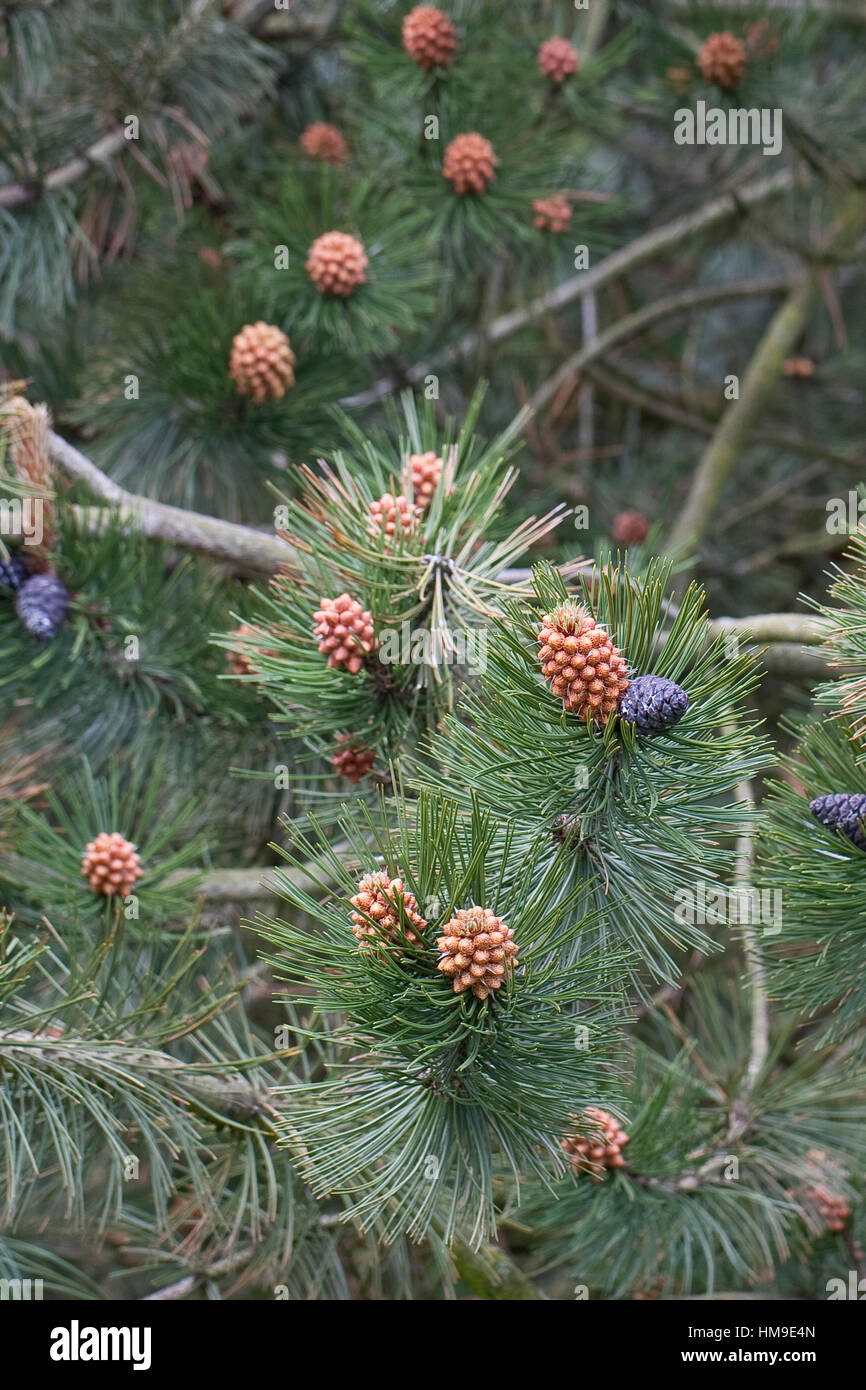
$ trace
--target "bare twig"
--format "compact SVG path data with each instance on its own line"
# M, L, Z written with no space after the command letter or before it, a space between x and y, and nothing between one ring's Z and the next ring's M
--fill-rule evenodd
M754 424L777 383L784 360L790 354L808 323L820 296L820 270L810 269L804 273L782 306L777 310L760 341L744 376L739 396L724 415L693 476L690 490L669 538L669 548L685 554L691 552L711 525L715 509L724 487L749 439ZM853 248L866 220L866 199L859 190L849 194L837 218L824 237L820 252L821 256L853 254Z
M776 278L771 280L750 280L695 287L653 302L618 320L586 342L561 365L558 369L531 397L529 404L536 412L549 402L565 381L619 344L632 338L663 319L682 313L734 299L748 299L782 293L788 288L789 280Z
M51 457L67 474L84 482L101 498L109 503L121 520L131 522L147 536L183 546L232 563L242 570L258 573L272 573L283 563L290 563L297 557L291 547L274 534L161 503L125 491L71 444L53 432L49 438ZM96 530L106 521L106 508L78 508L78 515Z
M663 391L655 385L650 391L625 370L620 360L615 369L608 363L593 362L586 370L604 389L644 411L699 434L711 437L718 425L719 411L708 401L694 402L694 409L700 409L700 415L688 411L673 393ZM840 448L825 441L811 440L807 437L779 431L755 431L750 440L753 445L767 446L810 457L850 466L862 456L857 450Z
M711 199L700 208L636 238L586 271L571 278L524 306L494 319L486 330L490 344L502 341L547 314L558 310L607 284L693 235L740 215L769 198L787 191L793 185L793 175L786 170ZM477 333L466 335L435 359L409 367L405 379L410 385L417 384L433 371L471 357L477 349ZM382 379L367 391L343 400L345 405L362 406L373 404L396 391L400 383L392 379Z
M731 1107L727 1143L736 1144L747 1131L752 1121L752 1097L769 1056L769 1004L764 960L759 937L760 926L750 920L743 922L742 926L751 1009L750 1054L739 1091ZM738 840L734 876L735 888L749 893L753 866L754 842L751 827L746 827ZM737 799L751 811L756 806L751 783L745 782L737 788Z
M773 317L753 356L742 382L739 396L724 415L694 474L686 501L673 527L668 544L669 549L685 553L693 549L711 525L716 507L725 485L749 439L752 428L780 376L782 363L792 350L812 314L819 292L814 275L804 276Z
M104 164L128 144L123 129L118 129L104 135L94 142L85 152L31 183L11 183L0 187L0 206L11 207L26 205L42 193L58 191L72 184L97 165Z

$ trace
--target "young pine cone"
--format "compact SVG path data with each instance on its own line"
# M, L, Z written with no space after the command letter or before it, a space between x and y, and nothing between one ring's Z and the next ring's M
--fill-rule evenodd
M553 694L562 700L564 709L604 725L615 711L620 698L629 686L626 663L606 631L598 626L589 614L570 603L566 603L552 613L544 616L537 639L542 672Z
M629 546L639 545L645 540L649 530L649 525L643 514L635 510L626 510L615 517L611 531L614 541L620 545Z
M563 37L552 37L541 44L538 54L538 66L541 74L556 84L561 84L570 76L576 73L579 67L579 53L572 43Z
M376 644L372 616L358 601L345 593L334 599L323 598L320 602L320 607L314 614L315 623L314 636L318 641L318 652L328 655L328 666L334 668L343 667L351 673L356 675L364 663L364 657L372 651Z
M499 161L490 142L476 131L455 136L444 152L442 171L443 177L452 183L457 195L481 194L494 179L494 170Z
M405 537L418 527L422 514L422 508L411 502L402 494L396 496L390 493L385 493L378 499L371 502L369 507L370 521L368 529L372 536L377 537L383 534L391 540L399 529Z
M402 29L403 47L415 63L428 72L435 67L448 67L451 63L457 48L457 33L454 24L444 13L434 6L418 5L404 19Z
M348 155L348 147L345 139L338 127L325 122L315 122L306 128L300 136L300 143L304 153L311 157L335 166L340 166L346 163Z
M597 1107L588 1107L582 1117L572 1117L579 1123L583 1122L599 1133L584 1135L578 1133L566 1136L560 1143L563 1151L579 1172L589 1172L596 1182L602 1180L606 1170L626 1167L626 1160L622 1151L629 1141L629 1137L610 1113Z
M745 45L729 31L723 31L709 36L698 51L696 62L705 80L727 90L736 87L743 77L747 66L747 51Z
M532 205L534 214L533 223L536 228L556 234L567 231L570 225L572 213L572 207L566 198L560 194L556 194L547 199L535 199Z
M681 718L689 706L688 694L678 685L669 679L651 674L634 677L619 703L617 712L622 722L631 724L638 734L648 738L670 730Z
M359 782L370 773L375 762L375 753L361 743L354 741L351 735L344 734L339 736L337 740L338 748L330 760L335 772L353 783Z
M417 910L418 906L415 896L406 890L401 879L391 879L385 870L365 874L359 882L357 893L350 900L355 910L350 915L353 933L361 945L380 939L403 939L414 944L420 944L420 934L428 924Z
M443 935L437 941L437 949L442 953L437 968L452 980L455 994L470 990L481 1001L501 986L506 976L518 963L517 956L518 948L512 929L489 909L475 906L460 910L443 928Z
M411 482L412 492L415 504L423 511L428 507L439 482L443 468L443 460L432 451L428 451L422 454L412 454L408 456L406 470Z
M250 395L258 405L269 399L279 399L295 384L294 367L296 359L288 338L278 327L259 321L243 328L235 337L232 344L229 365L230 374L240 395Z
M23 626L30 635L41 641L49 641L55 637L66 619L69 606L69 593L56 574L48 572L29 575L16 592L14 603L15 611Z
M19 552L10 552L8 560L0 559L0 587L14 593L18 591L30 576L30 568L24 555Z
M108 895L128 896L136 882L142 875L139 856L134 845L117 832L108 833L102 832L86 846L81 871L94 891Z
M667 68L665 75L669 85L677 95L684 96L691 85L693 74L689 68L674 66Z
M862 824L866 819L866 794L837 792L826 794L813 799L809 808L813 816L828 829L840 832L860 850L866 850L866 835Z
M839 1234L844 1230L851 1216L851 1209L847 1202L839 1194L821 1186L810 1186L803 1190L803 1198L808 1205L813 1207L827 1231Z
M325 296L349 297L366 279L365 272L369 262L361 241L349 234L336 231L321 234L311 246L305 266L310 279L318 291Z

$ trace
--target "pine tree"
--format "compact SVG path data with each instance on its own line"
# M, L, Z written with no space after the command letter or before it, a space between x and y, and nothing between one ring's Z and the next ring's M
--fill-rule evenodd
M273 7L241 0L132 0L122 6L23 0L3 8L0 67L0 1278L42 1278L51 1297L195 1299L638 1299L760 1295L818 1300L849 1267L863 1275L865 1070L861 860L866 850L866 564L860 406L864 176L858 7L595 0L591 7L456 0L442 8L379 0ZM700 104L727 139L689 136ZM782 118L734 140L751 111Z

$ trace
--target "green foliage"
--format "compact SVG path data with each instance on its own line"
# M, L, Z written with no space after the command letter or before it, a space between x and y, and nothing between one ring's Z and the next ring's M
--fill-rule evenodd
M652 561L639 583L621 566L581 573L576 599L611 635L635 675L652 672L680 683L689 694L689 710L668 733L643 739L614 718L601 730L564 711L542 678L537 656L540 617L566 600L568 589L558 572L537 568L533 600L507 603L490 636L487 668L474 690L462 697L460 717L446 717L443 733L433 741L433 779L476 797L525 844L542 842L542 864L560 863L570 884L585 884L599 908L600 944L625 946L653 977L676 979L680 966L672 951L713 948L695 912L698 887L719 888L733 863L733 839L749 819L735 789L764 766L768 752L744 703L757 681L754 660L746 654L731 656L724 636L708 642L702 591L692 584L676 604L665 596L670 566Z
M290 337L296 355L295 382L280 399L257 403L239 394L228 372L232 340L244 325L269 316L273 306L226 274L191 259L196 249L185 242L182 256L157 256L131 289L114 293L105 309L109 347L93 350L81 400L69 415L101 433L94 452L101 465L121 484L170 502L242 520L265 521L270 510L266 484L285 479L287 468L334 437L323 417L336 394L357 382L348 365L341 385L338 365L321 341ZM119 355L116 341L118 325L124 324L124 351ZM175 278L182 264L185 290L179 297Z
M687 997L686 1026L656 1014L652 1040L638 1043L628 1057L629 1088L621 1103L629 1136L625 1168L605 1173L601 1182L584 1173L556 1190L557 1202L533 1193L515 1216L537 1229L537 1258L556 1266L566 1280L587 1286L597 1296L619 1298L636 1292L643 1297L672 1297L768 1283L775 1267L821 1235L823 1226L810 1202L810 1189L820 1182L851 1198L854 1192L844 1179L853 1162L862 1169L862 1090L841 1061L813 1046L798 1063L776 1070L788 1038L781 1032L755 1090L746 1089L745 1011L715 974Z
M429 214L405 192L386 190L372 178L351 179L325 166L311 174L300 170L286 176L280 171L254 226L242 229L227 251L237 261L239 277L262 306L262 310L297 340L302 357L310 344L320 353L382 354L397 345L398 335L414 329L429 318L433 303L434 276ZM369 262L364 281L347 298L323 295L313 284L305 267L312 241L329 230L350 233L362 242ZM277 263L284 247L289 264Z
M488 445L473 435L480 395L462 426L438 424L429 403L419 409L407 393L403 428L397 439L366 441L349 425L349 456L340 453L318 473L303 471L304 496L298 502L287 498L278 508L281 529L289 532L298 558L261 593L248 635L222 637L223 644L246 654L253 676L293 732L301 733L318 754L333 751L336 734L356 736L387 762L432 725L483 656L484 620L500 606L506 589L498 576L562 520L561 507L539 520L532 517L509 533L503 520L503 503L517 476L508 463L520 422ZM372 613L378 647L358 673L328 667L313 638L314 615L323 598L336 598L346 591ZM423 516L408 535L371 531L369 504L386 492L411 494L411 478L405 479L407 454L435 451L445 463L437 490Z
M27 698L39 714L62 709L66 723L64 734L70 749L83 748L94 761L107 756L150 720L183 721L197 714L237 723L254 716L255 701L227 695L227 686L219 679L225 669L209 644L209 633L223 622L229 601L215 571L189 556L174 558L165 546L151 542L107 516L96 533L74 509L61 506L57 524L58 536L53 556L59 576L71 594L70 616L50 643L41 643L24 632L9 599L0 597L0 649L3 673L0 683L9 702ZM82 682L79 661L87 668L87 680Z
M0 977L3 1023L0 1039L0 1101L3 1151L2 1218L5 1227L18 1220L32 1199L41 1202L43 1216L53 1201L61 1218L81 1224L86 1217L103 1225L118 1215L125 1204L125 1159L129 1153L140 1156L159 1221L165 1218L174 1162L181 1150L189 1157L188 1179L206 1194L206 1153L198 1154L197 1109L212 1119L220 1118L207 1083L217 1064L188 1063L170 1053L171 1041L202 1028L226 999L183 990L184 982L199 963L199 954L184 937L158 961L148 947L120 956L110 938L94 943L72 923L49 927L42 937L15 932L7 914L3 920Z
M71 597L70 616L52 642L33 641L0 596L0 1277L40 1277L61 1298L550 1298L770 1294L815 1298L863 1256L862 852L810 816L811 795L861 787L866 706L866 541L858 534L824 604L823 556L841 547L827 516L860 474L863 286L836 226L863 190L861 27L811 5L732 8L692 0L503 6L500 0L447 0L459 43L450 67L423 73L400 42L408 0L270 6L216 0L88 5L24 0L4 8L0 52L0 322L3 375L50 405L56 428L131 492L285 534L292 560L268 585L139 534L57 464L54 564ZM657 672L684 685L691 705L673 730L646 740L613 718L603 731L561 711L536 662L539 617L570 593L611 632L634 674ZM734 642L709 637L699 570L713 615L787 611L801 587L828 623L832 680L807 715L800 653L779 641L768 680ZM515 973L484 1000L452 991L435 945L451 913L477 902L504 916L520 948ZM694 554L655 562L707 442L745 409L753 421ZM745 402L748 367L786 278L816 277L816 310L790 349L813 364ZM783 152L765 161L753 144L683 149L671 138L679 109L697 103L784 112ZM262 318L282 327L296 355L296 385L260 407L237 394L227 369L234 334ZM382 868L402 878L426 920L420 939L355 940L349 914L361 874ZM349 592L372 612L379 647L356 675L328 668L312 631L320 600ZM405 458L431 449L446 462L441 484L417 525L388 544L370 528L370 502L410 488ZM305 270L313 238L335 228L360 236L369 259L366 280L347 301L322 298ZM111 828L137 843L146 873L125 903L94 895L80 873L85 843ZM562 1138L584 1130L590 1104L605 1106L628 1128L627 1165L597 1183L568 1164ZM489 138L499 162L485 194L459 197L441 174L446 145L468 130ZM730 91L704 81L695 59L702 40L723 27L745 38L747 70ZM764 922L703 921L690 909L746 891L752 876L783 908ZM538 45L555 33L575 41L581 69L557 89L538 71ZM299 141L311 120L336 122L349 150L339 169L309 159ZM656 299L677 311L603 353L595 337ZM652 527L624 564L608 550L617 513L637 508ZM337 739L366 744L376 762L357 785L336 775ZM569 227L555 236L533 225L533 200L557 193L573 207ZM766 796L764 722L782 746L797 741ZM258 938L236 928L262 898L264 875L288 905L261 913ZM598 353L577 375L560 370L579 345ZM578 562L562 499L581 507ZM697 311L685 290L734 290ZM147 506L147 530L178 519ZM26 496L25 485L4 475L4 498ZM510 460L525 439L520 485Z
M259 929L278 948L272 964L282 979L314 986L317 1019L309 1025L330 1051L327 1078L292 1086L286 1093L280 1131L315 1193L342 1193L352 1199L345 1214L389 1239L404 1231L416 1239L434 1229L450 1242L456 1232L475 1246L492 1233L495 1221L494 1176L501 1168L517 1182L524 1171L546 1178L562 1168L557 1141L569 1114L596 1096L608 1055L606 1015L618 989L615 958L581 950L564 966L560 948L579 935L583 922L580 888L563 895L554 870L539 878L537 855L516 856L479 808L463 821L450 803L423 796L410 809L400 804L393 833L380 829L372 815L348 817L341 826L349 846L346 859L329 858L338 889L320 903L284 871L274 874L281 896L312 922L259 919ZM501 989L483 1001L455 992L436 967L435 940L456 910L474 905L491 909L511 926L519 948L519 967ZM397 943L391 936L361 948L349 928L350 898L358 888L345 863L384 868L414 894L426 923L418 943ZM299 838L297 849L284 855L296 868L316 846ZM334 1012L346 1020L334 1031L326 1022Z
M19 330L21 319L51 320L68 307L74 291L74 272L84 263L92 270L99 251L90 238L94 223L116 224L134 219L136 180L157 179L165 186L172 176L172 152L184 146L205 149L254 112L273 75L273 57L239 26L226 21L215 3L188 6L181 0L135 1L129 4L65 8L61 43L54 16L39 13L38 6L15 6L9 20L0 72L5 95L0 107L1 182L20 182L26 195L0 218L0 267L4 268L0 318L6 333ZM97 214L82 185L62 176L52 187L50 177L70 166L96 144L95 162L113 157L127 166L103 194L109 205ZM120 131L116 147L102 151L99 143ZM139 129L122 126L131 112ZM93 100L93 82L99 86L99 102ZM121 152L134 146L132 158Z
M19 824L12 837L14 851L0 863L0 876L12 885L13 894L23 899L22 914L37 920L57 910L68 916L95 924L101 919L109 935L120 930L149 933L167 919L188 916L197 877L179 872L202 857L203 842L187 834L194 807L166 783L164 754L153 759L114 764L107 778L97 780L86 760L77 773L66 774L63 793L48 792L45 814L24 803L19 807ZM127 898L95 892L81 874L85 848L98 834L116 832L136 846L141 858L142 875Z

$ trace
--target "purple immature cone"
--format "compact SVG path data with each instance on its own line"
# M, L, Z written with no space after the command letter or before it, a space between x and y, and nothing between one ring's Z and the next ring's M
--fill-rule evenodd
M866 816L866 794L856 793L830 793L813 799L810 803L810 810L814 817L828 829L839 831L857 847L862 850L866 850L866 835L860 823Z
M621 720L632 725L637 733L644 736L655 736L671 729L688 709L689 697L682 688L669 679L654 675L645 675L633 679L619 701L617 712Z
M39 573L26 580L15 596L15 610L26 631L39 640L48 641L54 637L65 619L68 611L68 592L55 574Z
M17 553L11 553L6 561L0 560L0 586L13 592L17 592L28 578L30 571L24 559Z

